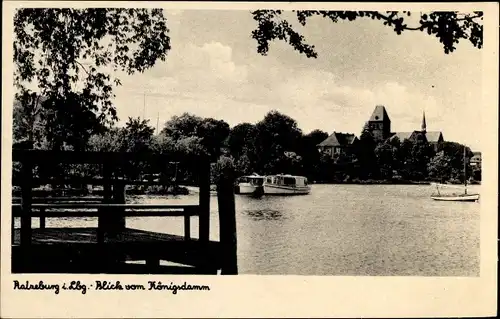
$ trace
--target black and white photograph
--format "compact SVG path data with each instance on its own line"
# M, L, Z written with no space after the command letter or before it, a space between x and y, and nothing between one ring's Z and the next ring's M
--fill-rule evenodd
M174 295L211 295L221 277L258 282L259 278L334 280L338 278L459 278L483 283L496 275L496 228L497 216L498 30L486 37L488 21L498 25L498 5L449 5L442 8L415 4L396 8L355 5L331 7L304 3L234 3L176 4L161 2L64 2L10 1L4 19L3 68L2 130L2 200L2 236L2 274L10 277L1 286L20 298L21 294L68 295L67 289L80 290L90 298L105 298L97 290L174 290ZM126 298L141 298L138 291L129 291ZM9 306L9 316L16 317L16 307Z

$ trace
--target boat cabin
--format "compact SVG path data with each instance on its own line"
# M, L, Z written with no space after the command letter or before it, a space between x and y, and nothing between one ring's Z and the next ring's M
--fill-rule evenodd
M307 186L308 184L307 178L301 176L283 175L276 175L272 176L267 176L266 179L266 183L269 184L279 185L286 186Z
M254 176L243 176L238 179L238 183L247 183L253 186L262 186L264 182L264 177L262 176L252 175Z

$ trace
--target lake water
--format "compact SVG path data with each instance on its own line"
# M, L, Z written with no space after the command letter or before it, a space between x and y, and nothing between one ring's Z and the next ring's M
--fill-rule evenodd
M238 245L238 268L240 274L296 275L437 276L479 276L480 260L480 203L444 202L433 201L429 197L433 190L430 186L422 185L312 185L311 195L290 197L263 197L259 199L236 195L236 210ZM183 218L150 218L127 218L127 226L142 229L183 235ZM198 203L198 194L172 197L141 196L129 199L133 203ZM218 240L218 230L217 197L211 196L211 240ZM192 237L198 237L197 218L192 217ZM46 226L61 226L62 221L49 220ZM471 191L479 191L479 186L472 186ZM95 219L80 222L95 224Z

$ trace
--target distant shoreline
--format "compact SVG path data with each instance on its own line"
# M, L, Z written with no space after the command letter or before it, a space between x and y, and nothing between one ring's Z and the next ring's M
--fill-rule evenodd
M147 186L142 188L130 188L126 190L126 195L136 196L151 195L155 196L162 195L189 195L199 192L194 190L187 186L179 186L173 189L172 188L162 189L161 187ZM426 181L402 181L380 180L355 180L353 181L318 182L313 181L309 184L314 185L430 185L434 182ZM82 189L59 189L53 190L45 188L46 189L32 189L35 196L45 197L58 196L102 196L102 190L96 190L90 191ZM12 192L13 197L17 197L21 196L20 191L16 186ZM481 185L481 182L474 182L467 185ZM455 183L451 183L451 185L462 185Z
M87 190L89 189L70 189L72 188L64 189L36 188L32 190L33 195L39 197L56 197L63 196L61 197L84 196L97 196L99 197L103 195L103 190L101 189ZM126 188L126 194L131 196L148 195L188 195L192 193L188 188L184 187L166 188L150 186L138 188ZM16 187L12 189L12 197L20 197L21 195L20 188Z
M310 184L327 185L341 184L352 185L430 185L437 182L425 181L402 181L380 180L358 180L356 181L346 181L324 182L313 182ZM481 185L481 182L474 182L467 185ZM457 183L449 183L452 185L461 185L463 184Z
M374 180L376 181L367 181L345 182L314 182L310 184L317 185L335 185L339 184L350 185L431 185L431 182L409 182L405 181L405 182L383 181L378 181Z

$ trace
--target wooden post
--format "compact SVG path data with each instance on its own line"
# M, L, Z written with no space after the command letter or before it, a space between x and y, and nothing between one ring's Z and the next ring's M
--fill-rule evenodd
M125 228L125 207L111 209L107 212L106 221L107 229L106 231L109 237L116 238L119 234L123 232ZM118 204L125 204L125 186L124 182L119 180L115 180L112 191L112 202ZM125 262L126 258L122 251L113 251L110 255L111 266L113 270L121 267Z
M32 201L33 164L30 158L24 158L22 164L22 168L21 175L22 173L21 196L21 213L22 211L20 230L20 246L31 245L32 235L32 220L31 215L32 205L31 207Z
M115 236L119 233L123 231L125 227L125 218L124 214L125 208L123 207L114 207L112 208L106 208L104 212L100 218L100 223L99 227L101 227L105 234L109 236ZM105 202L108 202L116 204L125 204L125 186L123 182L116 180L112 186L112 190L110 183L105 193Z
M109 163L104 162L102 165L103 183L103 203L111 203L112 194L111 183L111 172ZM100 213L98 217L98 222L97 239L98 243L103 243L104 241L105 234L108 228L107 225L107 220L106 218L109 214L108 210L104 208L99 208Z
M11 245L14 245L15 237L15 220L13 215L15 214L12 214L11 223Z
M202 242L209 242L210 224L210 161L205 161L207 162L203 162L199 168L199 187L200 191L199 196L199 210L200 208L199 217L199 240Z
M43 215L39 217L39 221L40 225L39 224L40 229L44 229L46 226L46 218L47 217L43 216L45 212L45 208L42 208L41 211L41 215Z
M184 221L184 232L185 240L188 241L191 239L191 232L190 221L191 217L185 210Z
M232 172L232 167L228 167L222 172L217 184L218 205L220 230L220 243L222 247L222 252L221 256L222 260L222 264L221 275L238 275L237 264L237 242L235 208L234 185L234 176Z
M117 208L112 211L109 217L109 221L110 231L114 234L121 232L125 229L125 223L126 219L124 213L125 215L125 207L120 207L122 208ZM113 187L113 202L117 204L125 204L125 200L126 196L125 191L125 185L123 181L116 181Z
M114 207L112 208L102 208L101 211L98 222L98 243L104 243L104 239L111 239L116 238L117 235L124 230L125 224L124 207ZM113 163L108 162L103 164L103 172L104 182L103 189L104 191L103 202L106 203L125 204L125 186L124 182L112 178L112 168L111 166ZM123 256L122 252L110 248L111 246L106 245L99 249L98 255L99 253L103 264L102 266L105 271L110 272L117 271L125 260L125 256Z

